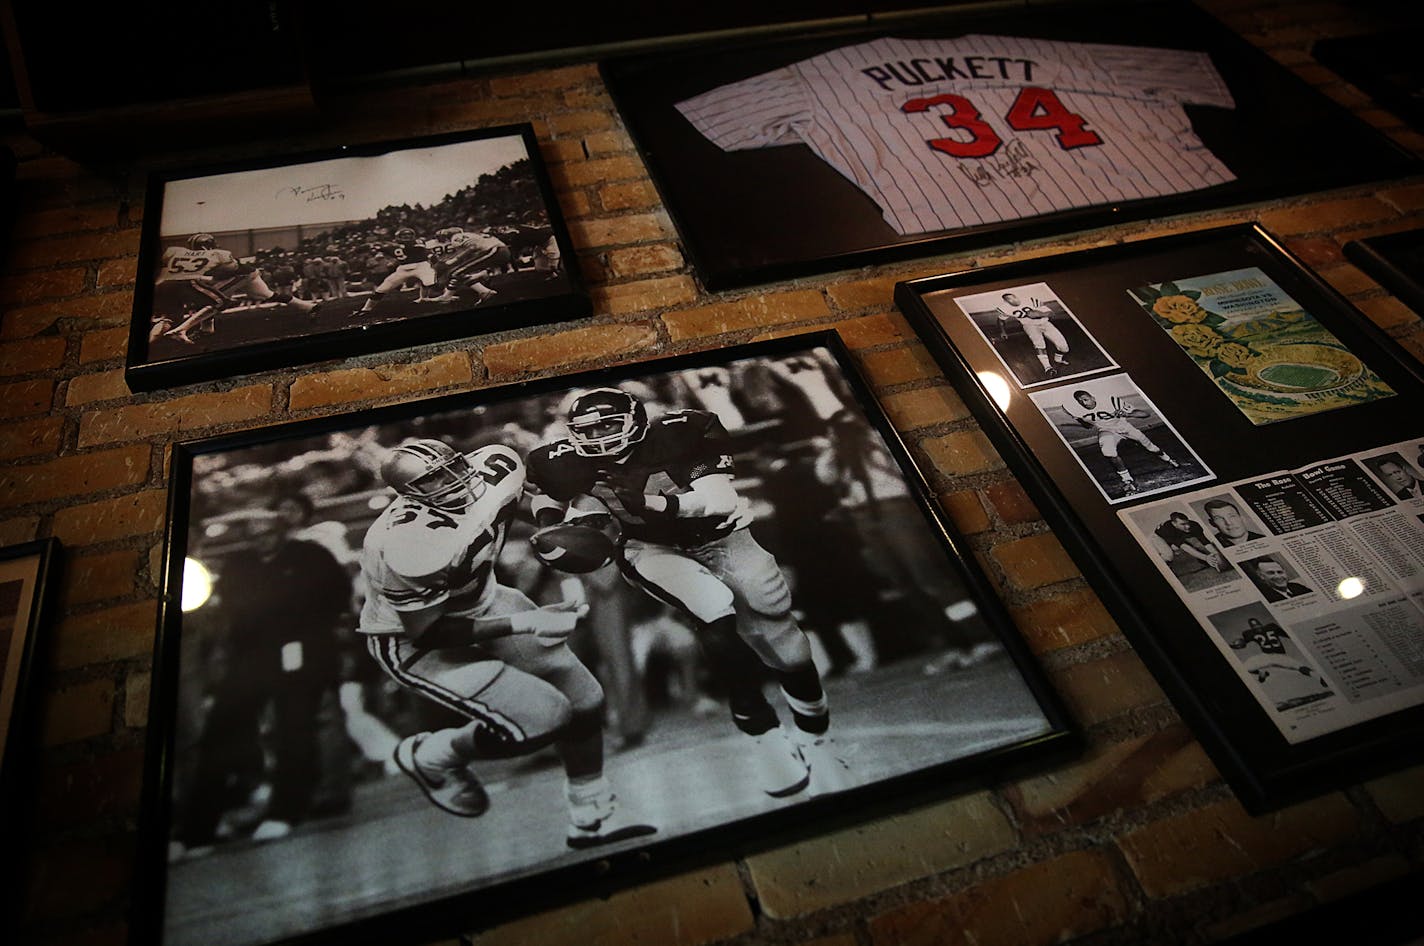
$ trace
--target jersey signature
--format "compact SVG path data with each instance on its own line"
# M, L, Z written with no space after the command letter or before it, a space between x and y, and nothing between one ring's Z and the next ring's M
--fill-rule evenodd
M337 184L320 184L311 186L294 186L279 190L276 197L292 196L302 198L307 202L312 202L320 200L345 200L345 195Z
M1027 148L1021 140L1013 139L1007 143L1002 153L985 159L973 165L964 164L958 165L961 172L972 182L981 188L993 185L996 180L1026 178L1041 170L1040 166L1028 155Z

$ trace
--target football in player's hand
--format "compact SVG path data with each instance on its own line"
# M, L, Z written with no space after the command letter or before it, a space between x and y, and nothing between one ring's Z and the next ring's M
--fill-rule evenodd
M544 563L558 570L576 574L583 574L597 570L612 560L615 550L612 540L602 532L589 526L572 523L561 523L538 530L531 536L530 541L536 555Z

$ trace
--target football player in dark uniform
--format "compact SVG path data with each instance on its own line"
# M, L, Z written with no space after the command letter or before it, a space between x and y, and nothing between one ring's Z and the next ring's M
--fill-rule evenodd
M734 463L721 422L714 413L677 409L651 422L643 402L624 391L602 387L575 397L565 419L569 437L539 447L527 457L535 520L542 529L563 521L570 504L580 497L594 497L606 507L621 528L621 549L616 562L628 582L694 620L707 662L727 687L734 724L755 742L763 766L762 789L774 797L791 796L808 788L814 771L817 791L836 788L846 772L828 744L829 709L807 638L791 614L792 602L788 584L776 560L751 536L748 504L733 487ZM795 725L789 736L762 689L768 674L779 684Z
M384 247L385 254L397 262L397 266L372 291L361 308L351 315L357 315L371 311L388 294L399 290L413 281L419 285L420 298L424 298L426 290L436 284L436 276L426 244L419 240L414 230L409 227L400 227L393 233L394 243Z

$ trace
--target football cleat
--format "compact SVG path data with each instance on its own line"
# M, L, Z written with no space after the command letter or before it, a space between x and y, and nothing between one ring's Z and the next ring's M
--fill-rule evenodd
M619 810L615 795L608 793L597 799L571 806L570 813L571 819L566 840L568 847L576 849L584 849L656 833L657 827L630 818Z
M490 803L488 795L476 776L465 765L441 769L437 775L431 775L417 763L414 752L430 733L420 733L405 738L397 746L393 755L396 765L415 782L434 805L452 814L463 817L478 817L487 811Z
M841 791L852 786L851 769L845 758L845 754L829 734L815 735L798 731L797 738L801 755L810 772L810 786L812 795Z
M805 789L810 781L811 773L799 747L779 727L754 738L755 748L751 756L758 771L758 779L764 793L776 798L788 797Z
M1124 495L1132 495L1138 493L1138 486L1134 481L1130 480L1123 481Z

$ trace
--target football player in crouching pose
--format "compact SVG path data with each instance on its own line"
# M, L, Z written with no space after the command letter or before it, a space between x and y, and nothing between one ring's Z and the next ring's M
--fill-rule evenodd
M713 412L673 410L651 422L641 400L620 389L602 388L582 393L571 402L566 419L568 437L544 445L528 454L535 523L545 530L564 520L570 505L585 496L599 500L618 522L623 541L617 563L627 582L692 619L707 663L726 685L734 725L755 742L762 790L774 797L787 797L805 790L815 776L814 792L844 787L845 768L829 744L829 708L807 637L794 620L789 586L776 560L751 536L749 508L733 487L734 465L722 424ZM768 675L778 683L795 725L789 735L762 690Z
M395 761L435 805L455 815L477 817L486 811L490 801L471 765L479 760L525 755L553 743L564 765L569 811L568 846L581 849L656 832L653 826L624 818L603 772L603 688L565 643L587 606L575 601L540 607L519 591L499 584L493 570L525 483L525 466L514 451L497 444L464 455L438 439L417 439L394 448L383 463L380 475L397 496L366 532L361 569L371 589L359 620L370 653L399 684L468 718L466 725L408 736L395 749Z

